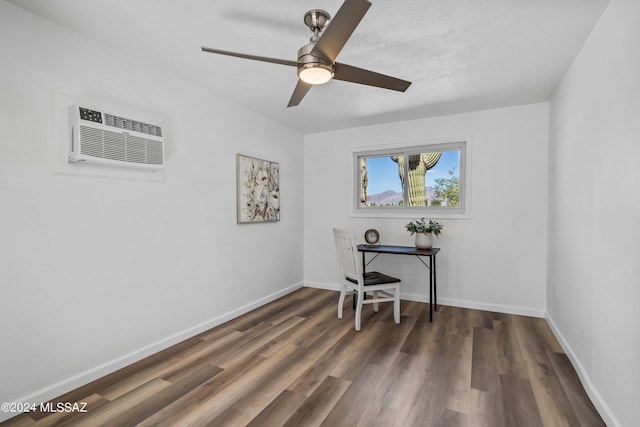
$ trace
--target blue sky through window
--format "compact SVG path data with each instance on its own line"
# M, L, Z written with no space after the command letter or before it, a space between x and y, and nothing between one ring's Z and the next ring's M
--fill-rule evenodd
M367 173L368 177L367 194L377 194L389 190L399 193L403 192L398 172L397 163L391 160L389 156L383 157L367 157L366 160ZM442 178L450 178L449 171L454 170L459 174L459 151L444 151L439 161L432 169L428 171L425 180L427 186L433 186L435 179Z

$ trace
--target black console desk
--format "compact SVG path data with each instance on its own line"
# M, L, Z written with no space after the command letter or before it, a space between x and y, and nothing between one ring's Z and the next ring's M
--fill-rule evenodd
M433 310L437 310L437 297L436 274L436 256L441 248L421 249L417 249L416 247L400 246L376 245L371 245L359 244L357 250L363 253L363 275L366 270L366 268L375 258L381 254L409 255L416 256L422 262L429 271L429 306L430 322L433 322ZM366 253L371 253L375 254L367 263L366 259ZM422 258L428 258L427 262Z

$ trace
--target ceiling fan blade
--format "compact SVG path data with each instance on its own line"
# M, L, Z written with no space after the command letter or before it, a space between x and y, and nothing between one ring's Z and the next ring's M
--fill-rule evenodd
M311 55L324 57L331 62L334 62L339 53L371 5L370 1L364 0L345 0L345 1L322 34L320 38L311 52Z
M333 79L345 81L383 88L403 92L405 92L411 84L411 82L383 74L360 68L340 63L335 63Z
M288 104L287 107L291 107L296 106L299 104L311 87L312 85L306 83L299 79Z
M201 47L202 51L212 53L219 54L241 58L266 62L297 67L298 63L297 61L287 60L267 57L245 54L222 50L205 47Z

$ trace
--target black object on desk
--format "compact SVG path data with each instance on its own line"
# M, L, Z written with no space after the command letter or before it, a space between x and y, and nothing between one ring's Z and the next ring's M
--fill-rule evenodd
M366 271L366 267L380 254L412 255L417 257L425 266L429 271L429 284L430 292L429 305L430 323L433 319L433 310L437 310L437 297L436 274L436 256L441 248L419 249L415 247L401 246L384 246L359 244L358 251L363 252L363 275ZM365 253L375 253L375 256L366 262ZM423 257L429 257L428 263L424 261Z

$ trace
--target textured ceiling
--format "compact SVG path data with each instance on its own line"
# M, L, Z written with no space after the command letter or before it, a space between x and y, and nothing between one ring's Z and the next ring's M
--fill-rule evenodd
M140 58L285 125L305 133L537 102L547 100L607 6L610 0L370 0L373 4L338 57L337 61L412 81L412 86L404 93L338 81L312 88L298 107L286 108L297 79L296 68L204 53L199 48L203 46L295 61L297 50L309 41L311 33L303 22L303 14L311 8L321 8L333 15L343 2L339 0L273 0L268 2L243 0L10 0L14 4L121 51Z

